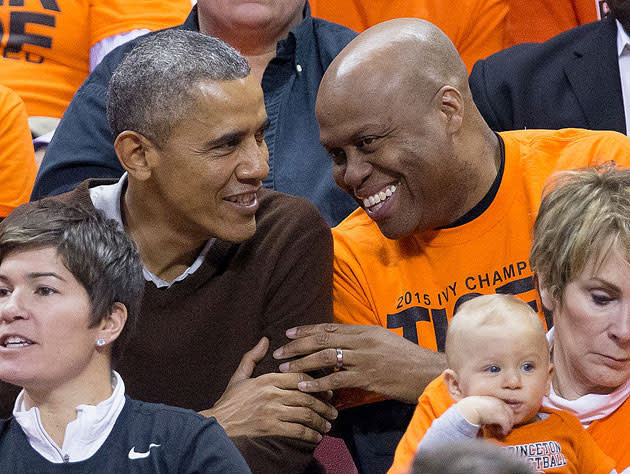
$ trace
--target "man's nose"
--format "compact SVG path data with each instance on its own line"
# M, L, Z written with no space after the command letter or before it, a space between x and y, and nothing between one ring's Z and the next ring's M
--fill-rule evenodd
M349 151L346 156L346 161L343 179L347 188L352 189L356 195L356 190L361 188L363 184L372 171L372 166L362 157L360 153Z
M259 143L253 138L248 145L243 151L244 155L242 160L237 167L237 176L239 180L262 181L267 175L269 171L269 166L268 162L269 158L268 150L265 142Z

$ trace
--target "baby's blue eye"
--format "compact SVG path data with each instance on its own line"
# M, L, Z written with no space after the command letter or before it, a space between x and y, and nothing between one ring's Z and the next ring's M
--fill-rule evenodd
M500 372L501 368L495 365L491 365L493 366L489 366L487 370L492 373L496 373Z
M526 372L532 371L535 368L533 364L530 363L526 363L522 365L522 370Z

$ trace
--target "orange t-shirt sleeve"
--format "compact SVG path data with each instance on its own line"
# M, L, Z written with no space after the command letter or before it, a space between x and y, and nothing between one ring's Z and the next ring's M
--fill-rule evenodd
M435 419L441 416L449 407L455 403L448 391L442 375L440 375L429 384L419 398L418 403L408 427L400 441L396 449L393 464L387 474L405 474L408 472L416 453L418 445Z
M5 217L17 206L28 201L33 187L37 170L31 136L24 104L17 94L10 89L0 86L0 217Z
M90 30L90 47L105 38L139 29L157 30L181 24L190 12L192 5L190 0L97 0L92 2L89 14Z

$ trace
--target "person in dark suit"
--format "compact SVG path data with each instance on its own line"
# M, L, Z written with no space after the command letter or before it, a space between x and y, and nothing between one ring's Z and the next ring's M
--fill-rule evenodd
M613 130L627 134L617 43L618 27L623 24L623 30L630 31L630 6L619 0L608 1L612 14L603 20L574 28L541 43L526 43L509 48L476 63L471 73L469 81L474 101L490 127L496 131L519 129L545 128L550 129L574 127L602 130Z

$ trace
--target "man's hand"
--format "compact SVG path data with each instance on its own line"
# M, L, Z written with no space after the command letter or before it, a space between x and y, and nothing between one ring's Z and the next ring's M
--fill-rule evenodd
M305 374L268 373L255 378L251 378L256 363L262 359L268 350L269 342L267 338L262 338L256 346L245 354L222 396L211 409L200 412L206 416L214 416L230 437L246 436L250 437L271 436L280 436L299 439L311 442L319 442L324 434L332 428L330 422L337 417L337 410L329 404L310 394L296 390L299 382L313 380Z
M280 371L288 373L302 373L325 368L335 368L337 364L337 347L343 351L343 369L314 380L301 381L297 387L304 392L318 392L353 387L379 393L394 399L410 403L415 403L427 384L441 373L446 366L444 354L425 349L379 326L338 324L326 323L289 329L286 334L292 341L274 352L274 359L285 359L301 356L305 357L281 364Z
M514 416L512 411L507 404L498 398L491 396L468 396L457 402L457 408L465 419L470 423L474 425L482 425L488 428L500 437L505 436L511 431L514 423Z

